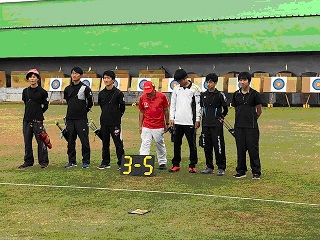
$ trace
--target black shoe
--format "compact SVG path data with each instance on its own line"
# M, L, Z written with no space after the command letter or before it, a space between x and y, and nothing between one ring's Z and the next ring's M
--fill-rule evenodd
M102 164L98 166L97 169L101 170L112 167L109 165L111 164Z
M243 174L237 173L232 176L235 178L239 178L237 179L241 178L245 178L246 176L246 174Z
M161 164L161 166L160 164L158 169L161 170L166 170L167 169L166 164Z
M21 168L19 169L24 168L30 167L34 166L26 163L21 164L18 168Z
M44 163L40 165L42 167L40 168L44 168L43 169L48 167L48 164L46 163Z
M77 163L72 163L68 162L65 166L65 168L68 168L77 167Z
M252 179L256 179L258 180L262 177L258 174L253 174Z

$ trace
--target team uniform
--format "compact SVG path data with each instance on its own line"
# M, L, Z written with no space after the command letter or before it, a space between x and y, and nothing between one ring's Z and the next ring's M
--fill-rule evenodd
M175 135L174 140L174 156L172 162L173 167L180 167L181 157L181 151L182 139L185 134L188 142L190 152L189 161L190 159L189 167L194 169L198 161L196 141L196 129L194 125L196 121L200 121L200 114L201 110L200 103L200 90L198 86L189 81L189 85L186 87L176 86L173 90L171 97L170 110L170 120L174 120Z
M164 128L165 122L164 109L169 107L169 103L166 95L160 92L155 91L155 97L149 98L145 92L139 99L139 110L143 112L143 117L141 137L142 141L140 149L140 155L149 155L152 141L153 138L156 144L156 148L158 161L159 165L165 165L167 162L167 157L166 148L164 140Z
M90 88L81 82L80 82L76 86L72 81L71 84L65 88L64 93L64 98L68 103L66 118L66 128L68 135L68 149L67 151L69 160L69 164L77 165L76 158L76 139L78 135L82 145L82 164L90 164L90 154L89 133L87 113L93 105L92 97L92 93Z
M261 167L259 153L259 130L257 121L258 117L256 111L256 106L263 103L261 96L255 89L249 88L249 92L245 94L242 93L241 90L237 90L233 95L232 100L232 106L235 107L235 136L237 148L237 165L236 170L239 174L243 175L247 172L246 157L246 151L248 151L250 159L250 164L253 174L261 175Z
M24 89L22 95L22 99L25 105L25 110L23 120L23 133L25 146L24 165L29 166L33 166L34 162L34 158L32 146L32 139L34 135L38 145L38 161L41 166L48 166L49 163L47 146L43 142L40 138L38 134L43 131L45 131L43 124L44 117L43 113L48 109L48 100L47 102L48 94L42 87L38 86L35 88L29 87Z
M226 162L225 145L223 129L223 124L219 120L222 116L223 118L228 114L227 100L224 94L216 89L212 92L206 91L201 93L200 100L200 105L202 108L202 134L204 134L205 143L204 148L205 155L206 159L206 164L207 168L214 169L213 158L213 148L214 150L216 159L216 163L219 169L226 170ZM223 107L223 112L221 111Z
M110 166L110 134L112 138L115 145L117 158L117 163L120 167L122 157L124 154L124 148L122 139L121 124L121 118L125 111L125 107L124 94L114 86L109 90L105 88L99 92L98 97L98 103L102 111L100 116L101 134L102 141L103 145L102 152L102 161L100 166Z

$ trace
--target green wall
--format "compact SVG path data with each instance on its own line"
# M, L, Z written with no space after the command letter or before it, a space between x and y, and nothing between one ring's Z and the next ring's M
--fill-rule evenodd
M43 57L80 56L123 56L130 55L134 56L143 55L207 54L232 53L306 51L320 51L320 17L307 17L305 18L273 19L259 20L242 20L223 22L203 22L167 24L100 26L69 28L22 29L0 31L0 39L7 44L1 44L0 57L32 57L39 56Z

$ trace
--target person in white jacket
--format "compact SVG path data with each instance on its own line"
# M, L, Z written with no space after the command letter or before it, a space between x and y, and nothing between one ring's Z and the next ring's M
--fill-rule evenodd
M171 96L170 109L170 126L174 128L175 132L174 139L174 156L172 160L172 167L168 172L177 172L180 170L182 138L185 135L188 142L190 152L189 161L190 159L189 168L189 173L196 173L196 165L198 161L196 141L196 131L200 126L200 115L201 111L200 102L200 91L199 87L187 79L187 72L183 69L179 69L175 71L174 79L180 84L174 88Z

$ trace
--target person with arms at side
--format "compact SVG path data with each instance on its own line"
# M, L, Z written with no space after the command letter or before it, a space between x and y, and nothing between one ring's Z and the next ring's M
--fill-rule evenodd
M167 159L167 155L165 143L164 138L164 133L168 131L169 123L169 103L167 98L165 94L155 90L155 85L150 81L146 81L143 86L144 88L143 95L140 96L139 101L139 132L140 132L142 141L140 149L140 155L149 155L152 141L153 138L156 145L156 149L159 166L159 170L166 170Z
M218 81L218 77L215 73L211 73L206 76L205 81L207 85L207 91L201 93L200 100L200 105L202 108L202 133L204 136L205 141L204 150L206 161L206 168L200 173L207 174L214 173L213 154L213 150L214 148L216 162L218 169L217 176L222 176L225 174L226 164L226 160L225 145L223 129L223 121L228 112L227 100L225 94L215 89Z
M103 72L103 79L105 86L103 90L99 92L98 97L98 103L101 109L100 121L101 129L100 128L103 147L102 148L102 160L101 164L97 168L100 170L111 167L110 162L110 134L112 138L115 145L116 150L117 160L118 169L120 169L121 163L122 158L124 154L124 149L122 137L121 126L121 119L125 111L125 104L124 95L119 89L115 87L114 83L115 79L115 73L111 70Z
M71 81L70 85L65 88L64 93L64 98L67 102L66 125L68 140L67 152L68 156L68 162L65 168L75 167L77 166L76 153L76 139L78 135L82 145L82 168L89 168L90 162L90 154L89 131L87 114L93 105L93 101L92 92L90 88L80 81L83 74L83 70L79 67L74 67L71 71Z
M262 112L262 101L260 93L250 87L251 77L250 73L246 72L241 72L238 76L238 82L241 86L240 89L235 92L232 97L232 106L235 107L235 135L237 151L237 161L236 174L233 175L233 177L238 178L242 178L246 177L247 168L246 161L246 152L248 151L250 160L250 164L252 172L252 179L260 179L261 175L261 166L259 154L259 135L258 119Z
M187 79L187 72L183 69L177 69L174 74L174 79L180 84L174 88L171 96L170 109L170 126L175 129L174 144L174 156L172 160L172 167L168 172L177 172L180 170L182 138L185 135L188 142L190 154L189 157L190 162L189 165L189 173L196 173L196 165L198 161L196 141L196 131L200 126L200 114L201 110L200 103L200 91L199 87Z
M43 123L44 117L44 113L48 108L49 103L47 102L48 95L47 91L37 84L40 82L40 75L37 69L30 69L25 77L30 84L30 86L24 89L22 93L22 99L24 103L25 107L24 115L23 120L23 133L25 149L24 163L19 166L19 168L25 168L30 167L34 165L34 157L33 153L32 142L33 136L35 136L38 146L38 161L42 169L43 168L47 168L49 163L48 153L47 146L41 138L40 133L47 135ZM51 149L51 144L49 140L49 145Z

